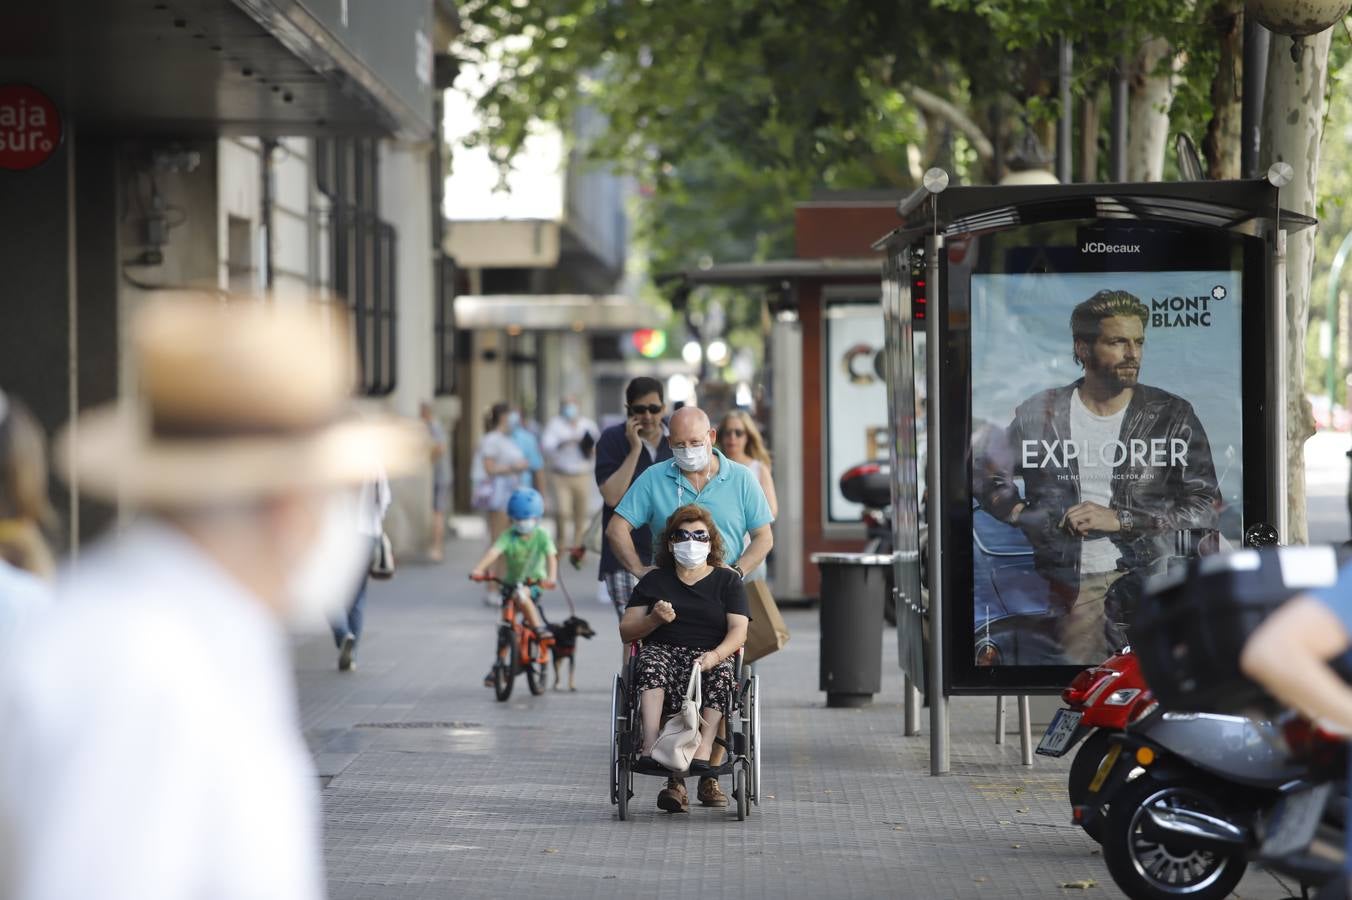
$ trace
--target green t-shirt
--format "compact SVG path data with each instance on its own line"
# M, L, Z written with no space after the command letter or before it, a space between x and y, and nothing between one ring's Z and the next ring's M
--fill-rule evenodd
M527 579L545 580L548 575L548 557L557 554L556 546L547 531L542 527L538 527L532 532L523 536L512 526L498 538L494 547L501 552L506 564L505 581L517 585Z

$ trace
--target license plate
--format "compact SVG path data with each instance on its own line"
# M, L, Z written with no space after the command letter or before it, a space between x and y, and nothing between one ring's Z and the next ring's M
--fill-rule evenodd
M1066 753L1082 719L1082 712L1062 708L1057 711L1041 739L1037 748L1038 754L1056 757L1062 756Z
M1122 752L1122 744L1111 744L1108 752L1101 762L1094 778L1088 788L1089 793L1097 794L1107 779Z

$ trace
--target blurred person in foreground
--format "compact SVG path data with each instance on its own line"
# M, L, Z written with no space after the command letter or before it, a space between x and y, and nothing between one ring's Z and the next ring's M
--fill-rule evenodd
M84 413L60 440L59 458L83 491L139 507L144 514L124 532L93 549L60 581L52 609L27 631L0 678L0 896L22 900L137 900L266 898L310 900L324 897L315 770L300 732L286 626L321 630L353 590L370 553L357 528L357 487L380 465L392 474L405 473L426 460L425 437L416 423L356 419L346 413L354 372L349 330L335 310L308 305L175 297L142 306L131 327L142 401Z
M48 480L45 439L41 429L27 409L17 398L0 391L0 642L5 641L25 621L47 604L54 563L42 531L54 518L47 496Z
M444 541L446 518L450 512L451 471L446 430L436 418L431 403L425 401L420 404L420 417L426 425L430 446L429 454L432 465L432 531L428 554L429 561L440 562L444 557Z
M554 490L559 546L570 549L582 547L593 495L592 474L592 459L599 433L595 422L582 415L575 397L564 397L560 407L560 413L548 422L543 433L542 444L550 466L550 483Z

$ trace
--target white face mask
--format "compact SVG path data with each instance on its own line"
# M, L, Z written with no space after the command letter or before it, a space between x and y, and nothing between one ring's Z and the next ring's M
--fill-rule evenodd
M514 523L514 527L518 533L525 535L529 534L537 528L538 520L532 518L518 520Z
M708 443L703 443L694 447L672 448L673 455L676 463L684 472L698 472L707 468L709 464L710 454Z
M294 567L287 584L288 624L296 631L319 633L328 628L330 620L344 610L351 601L361 576L371 564L371 538L359 532L359 497L357 492L345 490L334 493L324 501L319 526L310 546Z
M695 568L704 565L710 552L710 543L690 540L672 545L672 551L677 564L683 568Z

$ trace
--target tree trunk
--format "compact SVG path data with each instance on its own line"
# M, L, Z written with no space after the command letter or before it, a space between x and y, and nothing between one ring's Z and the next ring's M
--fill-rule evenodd
M1215 0L1208 15L1221 51L1220 65L1212 81L1210 93L1213 111L1202 146L1208 179L1235 179L1241 177L1241 129L1243 66L1244 0Z
M1098 181L1100 118L1100 91L1095 85L1081 100L1080 109L1080 154L1081 171L1079 180L1083 183L1092 183Z
M1317 195L1316 187L1323 123L1331 30L1304 39L1299 61L1292 61L1290 39L1274 35L1271 45L1262 134L1264 168L1278 161L1288 162L1295 170L1294 180L1280 192L1281 207L1311 216L1315 214ZM1288 238L1286 270L1287 417L1288 507L1290 535L1281 535L1286 542L1303 543L1308 540L1303 445L1315 428L1304 388L1305 346L1315 248L1315 228L1292 233Z
M1132 64L1130 79L1128 146L1128 181L1158 181L1162 179L1164 154L1170 131L1169 110L1172 104L1179 61L1165 39L1151 38L1142 43Z

